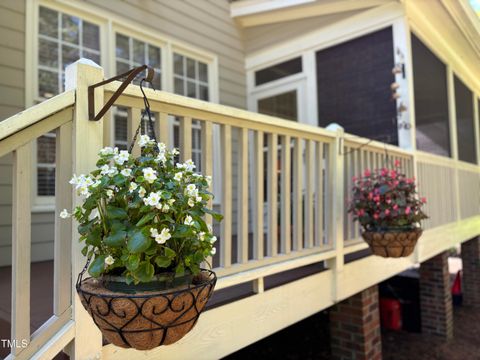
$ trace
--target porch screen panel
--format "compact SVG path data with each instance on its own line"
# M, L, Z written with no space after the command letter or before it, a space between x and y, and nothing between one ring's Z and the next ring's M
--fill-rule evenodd
M455 76L454 82L456 117L457 133L458 154L459 160L460 160L472 163L476 163L476 149L475 138L473 93L466 87L464 83Z
M412 49L414 90L415 106L416 138L416 149L443 156L450 156L449 110L448 105L446 67L413 33L411 37Z
M392 30L390 27L317 52L316 57L319 126L325 127L331 123L337 123L344 127L346 132L394 144L398 144L398 135L395 102L391 100L391 92L390 87L394 80L392 69L394 65L394 55Z

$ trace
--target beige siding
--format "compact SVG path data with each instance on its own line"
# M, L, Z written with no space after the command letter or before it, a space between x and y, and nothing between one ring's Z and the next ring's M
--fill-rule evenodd
M0 2L0 121L24 109L25 100L24 95L25 33L25 1L6 0ZM0 266L11 263L11 211L12 175L11 156L8 155L0 158Z
M313 17L305 19L291 21L273 24L264 25L246 28L244 32L246 53L249 54L253 53L259 50L263 50L267 48L275 45L280 42L287 41L306 34L309 32L317 30L354 15L361 11L351 11L337 14Z

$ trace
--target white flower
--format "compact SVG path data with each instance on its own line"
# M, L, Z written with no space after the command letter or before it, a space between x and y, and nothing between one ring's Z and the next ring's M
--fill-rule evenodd
M170 210L170 206L168 204L164 204L162 210L162 212L166 212L165 213L169 211Z
M163 206L160 202L155 206L158 210L162 210Z
M67 209L63 209L60 213L60 215L59 213L60 218L65 219L70 217L71 215L72 214L68 213Z
M204 239L205 241L205 232L199 232L198 235L199 240L203 241Z
M211 225L209 224L207 224L208 231L211 233L212 233L213 229Z
M99 213L97 209L94 209L90 214L89 219L92 220L99 217Z
M132 171L132 169L128 168L124 168L126 169L121 170L121 174L126 177L129 177L131 175Z
M171 152L172 155L174 156L179 155L179 152L177 148L173 148Z
M113 190L109 189L106 191L106 194L109 200L113 198L114 194Z
M105 260L105 264L108 266L113 264L114 262L114 258L110 255L106 257Z
M79 180L79 178L74 174L72 178L70 179L69 183L72 185L77 185Z
M130 156L129 152L125 150L121 150L119 154L114 156L114 160L118 165L122 165L127 161L128 161Z
M190 172L194 170L193 169L197 168L196 167L193 161L191 160L193 159L188 159L190 160L185 161L184 165L186 170Z
M168 203L170 206L174 204L172 203L175 203L175 199L171 198L173 199L169 199L168 202Z
M187 215L184 221L184 224L189 226L193 225L193 220L191 216Z
M209 187L211 186L212 181L212 177L210 176L206 176L205 178Z
M138 144L140 147L144 147L150 144L153 144L154 142L154 140L150 139L151 138L147 135L141 135L139 141L138 140Z
M158 156L155 159L156 162L160 162L165 163L166 159L166 157L164 153L160 152L159 152Z
M185 194L191 197L197 197L198 195L198 190L194 184L188 184L185 190Z
M165 242L171 238L170 230L167 228L162 229L162 230L159 235L157 228L152 228L150 229L151 237L153 237L154 238L156 242L160 244L164 244Z
M146 190L142 187L140 187L138 193L140 198L143 198L146 194Z
M183 176L183 173L181 172L177 172L176 174L175 172L174 179L174 180L178 181L182 181L181 180Z
M95 188L102 182L100 180L96 180L92 185L93 188Z
M114 165L113 168L112 166L108 172L108 175L111 177L116 176L114 175L118 174L118 170Z
M211 251L211 255L215 255L216 253L216 248L214 247L212 247Z
M210 243L213 244L217 241L217 237L216 236L212 236L210 239Z
M165 153L166 149L166 145L165 143L161 143L161 142L157 144L158 146L159 151Z
M109 172L110 168L108 164L103 165L100 169L101 169L101 175L107 175Z
M201 202L203 200L202 197L198 196L197 196L195 200L197 202Z
M160 196L160 192L151 192L148 197L143 200L145 204L145 205L156 206L160 203L161 198Z
M91 194L89 191L87 186L85 185L81 185L77 190L77 194L85 196L88 198Z
M143 170L143 174L146 181L151 184L157 179L156 171L151 168L152 167L148 167L144 169Z
M106 147L102 149L99 152L99 154L103 156L110 155L114 154L114 149L111 147Z
M185 167L186 166L182 163L176 163L177 170L178 169L184 169Z
M159 236L155 238L156 242L160 244L162 244L164 243L171 238L170 230L167 228L163 228Z
M129 188L129 192L131 193L136 190L138 186L135 182L131 182Z
M194 207L195 205L195 200L194 202L193 198L189 198L188 200L188 204L190 207Z

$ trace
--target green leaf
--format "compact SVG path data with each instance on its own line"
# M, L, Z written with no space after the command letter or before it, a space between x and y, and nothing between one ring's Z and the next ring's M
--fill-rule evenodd
M86 235L90 230L93 225L94 225L95 219L92 220L87 222L88 223L80 224L78 227L78 232L82 235Z
M142 282L147 282L151 280L153 278L154 274L154 267L150 262L144 261L142 262L141 262L138 268L135 272L135 276Z
M176 276L180 276L184 275L185 271L185 268L183 263L181 263L176 267L175 274L176 272Z
M222 221L223 217L224 216L212 210L207 208L203 208L203 211L211 215L215 220L219 222Z
M137 227L140 227L152 220L156 215L156 213L154 212L150 212L142 217L136 224Z
M123 175L119 174L118 174L113 177L113 183L118 186L122 185L125 181L125 177Z
M96 247L100 247L101 246L102 234L102 230L101 226L98 224L90 228L89 232L88 232L85 240L87 244L92 245Z
M191 236L193 232L190 226L184 225L183 224L176 227L173 237L182 238Z
M176 253L173 249L166 247L165 248L165 256L169 258L169 259L173 259L176 255Z
M151 243L151 239L150 237L145 235L143 231L138 229L134 229L129 235L129 239L127 245L128 250L132 253L139 253L143 252L149 247Z
M127 235L126 231L120 230L112 232L109 236L108 236L104 238L104 241L107 246L114 247L121 247L125 244L125 240Z
M105 261L106 255L98 255L91 264L88 271L90 275L96 278L100 276L103 272L105 267Z
M107 217L110 219L123 219L127 217L127 213L125 210L125 209L112 206L107 206L106 213L107 211Z
M155 258L155 262L158 267L165 268L169 267L171 263L171 259L165 256L158 256Z
M140 256L137 254L133 254L129 256L125 264L126 268L131 271L135 271L139 266L140 262Z
M84 246L81 251L82 255L85 256L87 255L88 250L88 246Z

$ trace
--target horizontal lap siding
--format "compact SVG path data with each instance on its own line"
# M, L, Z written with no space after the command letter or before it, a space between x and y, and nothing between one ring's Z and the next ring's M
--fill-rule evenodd
M23 110L25 102L24 74L25 66L25 1L3 0L0 3L0 121L1 121ZM12 160L11 153L3 157L0 157L0 266L10 264L11 260L12 180Z

